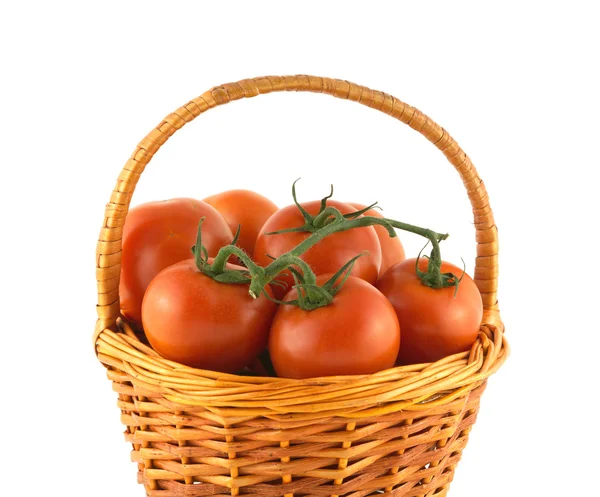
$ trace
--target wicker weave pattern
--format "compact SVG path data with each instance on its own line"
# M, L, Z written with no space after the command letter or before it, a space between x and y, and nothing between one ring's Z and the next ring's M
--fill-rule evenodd
M121 173L108 205L97 248L98 318L94 338L97 353L118 396L127 441L133 444L132 458L139 464L139 479L150 496L252 495L269 497L310 496L444 496L475 418L487 378L501 366L509 352L496 302L497 276L497 232L485 189L470 160L448 133L419 111L389 95L344 81L310 76L268 77L242 81L216 87L167 116L138 146ZM437 362L391 369L370 376L332 377L310 380L244 377L193 369L161 358L140 339L119 316L118 282L120 270L122 229L136 182L153 155L176 130L210 108L235 100L275 91L308 91L324 93L365 104L395 117L421 133L440 149L461 175L473 207L478 255L474 278L482 295L485 310L480 335L472 350Z

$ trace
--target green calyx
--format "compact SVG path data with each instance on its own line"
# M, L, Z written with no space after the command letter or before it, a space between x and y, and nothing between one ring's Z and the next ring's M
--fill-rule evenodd
M295 232L306 232L313 233L333 222L345 219L353 219L363 214L377 205L375 203L357 212L349 213L344 215L336 208L327 205L327 202L333 195L334 190L333 185L330 185L330 193L321 200L319 212L314 217L298 202L296 192L296 183L301 179L299 178L292 184L292 196L295 204L303 216L305 223L300 226L267 233L265 235L274 235Z
M212 265L209 261L208 253L205 247L202 243L202 227L205 217L202 217L199 222L196 243L191 249L194 256L196 266L199 271L217 281L223 283L237 284L248 283L252 280L250 274L247 270L230 269L226 267L226 260L217 260L218 256L214 259ZM239 237L240 227L239 227L231 244L227 246L233 249L238 249L233 252L243 261L248 257L242 250L235 246Z
M348 278L357 259L369 253L361 253L354 257L349 261L322 286L317 285L316 281L316 277L308 265L301 260L305 264L299 264L303 269L302 273L292 267L288 267L294 278L295 283L294 287L297 291L297 299L286 301L278 301L278 303L288 305L294 305L306 311L309 311L332 304L335 296L340 290Z
M433 250L431 256L424 256L428 261L427 270L426 272L419 270L419 263L425 246L419 253L415 262L417 276L419 277L423 285L436 289L454 287L454 297L458 291L459 285L465 273L464 268L462 275L459 277L450 272L443 273L441 270L441 259L437 260L434 257Z

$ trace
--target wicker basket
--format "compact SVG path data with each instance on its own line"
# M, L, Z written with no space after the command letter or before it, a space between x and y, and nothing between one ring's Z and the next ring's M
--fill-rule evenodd
M126 441L133 445L132 458L138 465L138 481L144 484L147 494L154 497L247 496L261 497L340 496L445 496L476 416L487 378L501 366L509 352L497 306L497 231L485 188L469 158L445 130L414 108L389 95L345 81L311 76L270 77L243 80L213 88L169 115L141 141L120 174L106 211L97 249L98 317L94 338L98 359L104 364L117 395ZM479 337L471 350L430 364L399 367L368 376L332 377L308 380L237 376L190 368L164 359L142 342L119 315L119 283L122 229L138 178L152 157L174 132L211 108L239 99L277 91L310 91L355 101L397 118L422 134L442 152L461 175L473 208L477 246L475 279L482 296L485 309Z

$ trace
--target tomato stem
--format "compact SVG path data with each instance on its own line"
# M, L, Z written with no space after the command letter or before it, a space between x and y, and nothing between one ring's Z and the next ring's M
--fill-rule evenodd
M224 272L226 268L226 264L231 256L235 256L247 267L250 272L256 272L260 269L260 266L256 265L244 250L234 245L228 245L221 248L214 259L212 266L213 271L218 274Z
M352 229L377 225L383 225L387 230L391 237L397 236L394 228L402 229L425 237L429 239L433 245L432 260L436 263L441 264L441 255L439 245L439 241L446 239L449 235L437 233L431 230L385 218L379 218L371 216L365 216L354 219L346 219L338 210L333 207L329 206L330 212L337 211L334 215L335 219L313 233L293 249L275 260L266 267L265 273L267 277L277 274L285 269L285 261L284 256L288 255L300 256L323 239L333 233L345 231Z
M319 213L314 216L307 212L297 199L296 188L297 179L292 186L292 195L294 202L303 216L305 223L301 226L290 228L268 233L265 235L275 235L293 232L306 232L312 234L288 253L297 256L301 255L317 243L330 234L356 228L380 225L386 228L391 238L397 236L395 228L414 233L425 237L433 244L427 273L416 272L425 285L437 288L450 286L449 282L441 273L440 267L442 262L439 242L447 238L449 234L440 234L428 229L386 218L381 218L363 215L370 209L376 207L377 202L359 211L346 214L342 214L339 210L332 206L327 206L327 200L333 196L333 185L331 185L330 193L321 200ZM277 260L267 266L265 274L268 278L273 274L277 274L285 269L283 260Z
M331 206L327 206L314 218L313 223L314 228L320 229L329 223L335 221L340 221L344 219L344 217L339 210Z
M431 242L432 246L427 272L420 271L417 266L416 272L423 284L435 288L458 286L460 279L451 273L441 273L441 256L439 242L447 238L449 234L441 234L434 231L391 219L362 215L369 209L375 207L376 203L359 211L343 215L337 208L327 205L327 201L333 194L333 184L329 195L321 199L321 209L317 215L313 216L304 209L297 200L295 186L298 180L292 185L292 196L305 221L304 225L266 234L275 235L291 232L310 232L309 236L291 250L277 258L266 267L259 266L241 249L233 244L221 247L211 266L205 249L202 245L201 228L204 217L199 224L197 242L193 250L198 269L216 280L226 283L249 283L249 294L254 298L258 298L261 294L266 293L265 288L282 272L295 266L301 270L302 279L299 283L299 295L304 290L310 306L329 300L317 286L315 274L301 256L307 251L328 236L340 232L377 225L383 226L391 237L397 237L395 228L423 236ZM246 266L247 270L235 270L227 268L227 262L231 256L236 256ZM361 254L348 262L336 275L336 279L346 271L346 278L357 259ZM332 283L325 291L331 293L335 288ZM297 271L293 270L294 279L297 279ZM234 240L239 237L239 228Z
M387 230L391 237L397 236L394 227L426 237L432 244L433 248L427 273L417 272L423 283L434 288L440 288L455 284L449 277L444 276L440 271L441 257L439 242L447 238L448 234L440 234L428 229L397 221L391 219L366 216L350 219L345 218L338 209L329 206L318 216L324 215L321 221L325 224L312 233L298 245L288 252L283 254L264 268L259 266L241 249L232 245L222 247L215 258L210 271L215 274L224 273L227 260L233 255L237 256L247 267L251 282L249 292L253 298L257 298L263 293L263 289L270 283L282 272L294 265L300 268L307 279L305 285L314 285L314 274L308 265L300 258L304 253L331 234L348 230L376 225L383 225ZM329 223L325 223L326 219L330 219Z
M219 282L233 284L249 283L254 278L263 278L264 269L254 263L243 250L234 245L227 245L221 249L212 264L209 262L208 253L202 242L202 225L205 219L203 216L199 222L196 243L191 249L193 254L196 266L200 272ZM233 255L237 256L247 266L251 266L251 269L230 269L226 267L227 260ZM234 242L239 234L239 228L236 236Z
M442 259L439 243L450 235L438 233L432 230L423 228L391 219L365 216L348 219L336 208L328 205L314 220L322 224L303 241L293 249L275 260L265 268L266 285L274 277L286 268L286 255L300 256L312 247L331 234L357 228L379 225L383 226L391 237L397 236L395 228L410 232L427 238L433 244L427 272L416 271L423 284L435 288L441 288L458 285L459 280L455 275L442 273L441 268ZM259 282L253 282L258 288ZM313 222L313 226L318 223Z

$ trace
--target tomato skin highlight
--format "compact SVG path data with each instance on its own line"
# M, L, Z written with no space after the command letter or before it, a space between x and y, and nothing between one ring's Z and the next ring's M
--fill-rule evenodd
M232 232L235 233L241 224L240 236L237 245L252 257L257 237L266 220L280 208L267 198L255 192L248 190L238 189L223 192L213 195L204 199L204 201L214 207L223 217L227 222Z
M379 274L381 276L392 266L406 259L405 251L399 237L390 237L386 228L380 225L374 225L373 227L377 234L381 246L382 258ZM386 217L378 210L374 208L365 212L364 216L371 216L381 218ZM358 210L366 209L366 206L358 203L350 203L350 205Z
M223 217L211 206L201 201L188 198L178 198L169 200L144 203L131 209L127 216L123 232L121 273L119 289L121 312L134 326L139 327L142 322L141 309L143 297L147 287L153 278L166 267L191 257L191 247L195 244L199 221L202 217L206 218L202 228L202 241L210 256L215 256L221 247L230 243L233 237L230 229Z
M368 226L337 233L328 236L304 253L301 258L308 263L316 275L336 272L353 257L364 251L368 251L369 255L362 256L356 261L351 274L374 284L377 280L381 263L381 247L376 232L372 226ZM290 205L279 210L268 219L257 238L254 255L254 259L259 265L268 266L273 260L268 256L277 257L289 251L309 237L311 233L306 232L266 235L266 233L304 225L305 221L301 213L296 205ZM283 271L276 279L284 283L285 287L272 286L276 298L281 300L294 284L293 277L289 271ZM335 207L343 214L356 212L355 208L345 203L327 199L327 205ZM314 217L318 214L321 201L312 201L300 204Z
M416 273L416 259L412 258L392 266L382 277L376 286L389 300L395 309L402 331L402 345L398 358L398 364L402 365L434 362L450 355L469 350L477 338L483 314L483 307L480 292L471 277L465 273L460 283L455 297L455 287L435 289L422 284ZM441 267L442 273L451 272L460 278L464 270L444 261ZM419 270L427 272L428 259L422 258L419 262Z
M394 366L400 345L400 328L393 308L387 299L373 286L361 279L350 276L334 298L334 303L308 312L291 305L280 305L274 317L269 338L269 351L277 376L296 379L329 376L371 374ZM285 297L285 301L297 298L297 291L293 289ZM331 275L317 276L317 283L321 285L329 279Z
M195 368L231 373L241 370L253 361L266 346L271 322L277 306L263 295L253 300L248 293L249 284L231 284L219 283L199 271L193 259L180 262L167 268L154 278L148 287L142 306L142 315L144 330L152 347L164 358ZM240 269L244 268L228 264L229 268Z

